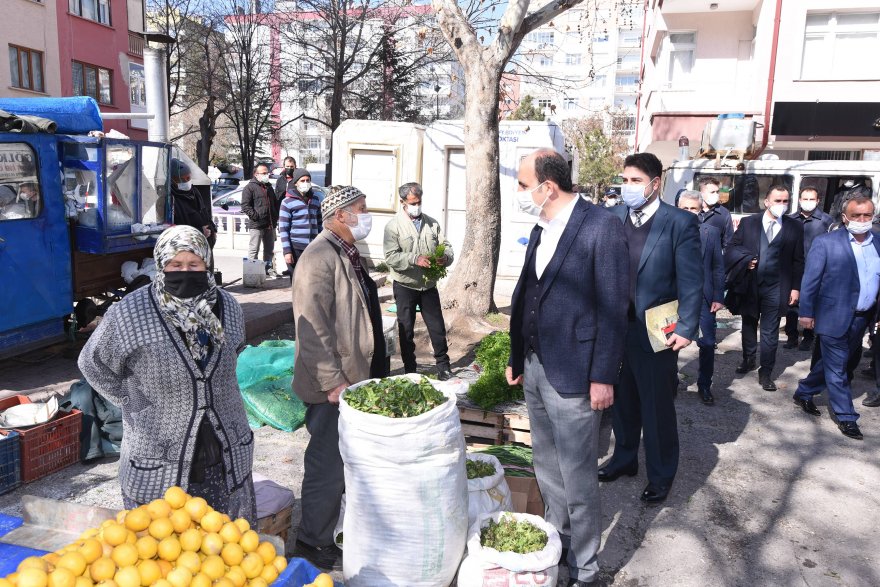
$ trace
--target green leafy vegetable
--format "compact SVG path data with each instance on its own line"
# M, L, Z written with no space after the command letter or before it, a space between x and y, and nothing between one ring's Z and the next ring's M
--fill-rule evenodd
M414 417L427 412L447 401L447 398L432 385L427 378L422 377L419 383L415 383L404 377L398 378L388 378L368 383L345 393L345 401L353 408L366 413L376 414L391 418Z
M533 466L533 460L532 449L528 447L515 445L502 445L500 446L492 446L482 449L476 452L488 454L496 457L505 469L505 475L513 477L535 477Z
M470 400L483 409L489 410L500 403L523 399L524 395L521 385L509 386L506 380L505 371L510 353L510 333L498 331L489 335L482 340L476 350L475 361L482 369L481 377L470 386L467 394Z
M440 261L445 255L445 244L439 244L431 255L427 256L431 265L423 270L423 276L425 283L436 282L447 276L447 267L445 264L441 265Z
M472 479L487 477L494 475L496 471L494 466L490 463L478 460L471 460L466 460L467 478Z
M500 552L513 552L519 554L526 554L542 550L546 546L548 539L546 532L527 521L518 521L511 516L504 515L498 523L491 519L488 525L481 530L481 545L488 548L492 548Z

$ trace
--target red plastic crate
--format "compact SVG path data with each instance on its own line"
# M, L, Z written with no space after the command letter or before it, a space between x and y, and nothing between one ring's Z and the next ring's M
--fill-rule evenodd
M21 481L27 483L48 475L79 461L80 449L80 434L82 423L82 413L75 409L69 412L59 411L54 420L25 429L14 429L19 433L21 453ZM31 402L26 396L18 395L0 400L0 411L16 405Z

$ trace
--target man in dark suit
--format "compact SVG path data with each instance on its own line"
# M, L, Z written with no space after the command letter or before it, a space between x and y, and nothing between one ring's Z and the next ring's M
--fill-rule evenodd
M806 186L799 191L798 205L799 211L791 214L790 217L803 224L804 238L804 255L807 259L814 238L827 232L833 222L833 218L818 207L820 202L817 188ZM814 338L814 333L812 329L804 329L802 341L798 344L798 306L792 306L787 310L785 330L787 338L784 348L789 349L798 348L802 351L811 351Z
M508 384L523 384L529 414L537 481L546 505L545 519L558 529L564 547L563 559L569 565L570 586L582 587L598 580L598 552L602 533L597 476L598 439L601 411L612 404L622 356L626 323L626 307L621 302L629 291L625 244L622 227L609 212L573 194L569 168L564 158L552 150L540 150L524 159L519 169L517 199L522 211L537 216L538 223L531 232L523 268L512 299L511 331L511 353L506 373Z
M666 499L677 471L679 450L676 416L673 398L677 387L677 367L678 351L686 347L697 335L704 282L700 254L700 241L697 217L664 203L659 200L662 165L654 154L638 153L625 158L622 195L626 206L619 206L612 212L622 223L627 240L630 282L628 301L628 325L624 358L613 409L614 453L599 471L599 481L613 481L622 475L635 476L638 470L638 449L642 432L644 437L648 483L640 498L647 503L660 503ZM649 341L645 319L645 310L678 300L678 322L666 343L667 349L655 353Z
M723 308L725 273L722 251L721 234L716 227L705 223L700 225L700 233L704 283L700 317L700 336L697 340L699 351L698 391L702 402L707 405L712 405L714 400L711 388L714 371L714 355L716 339L716 312ZM700 192L688 190L680 195L678 207L694 214L698 214L702 208L702 198Z
M731 215L727 208L719 203L720 181L714 177L702 177L696 185L703 199L703 208L699 215L700 223L714 226L721 233L722 247L726 247L730 244L734 231Z
M771 378L777 352L780 318L789 308L798 302L804 263L803 226L786 215L788 211L790 199L789 189L783 185L773 185L764 199L765 213L747 216L742 218L731 242L731 248L740 247L749 251L753 257L748 269L755 273L748 290L740 299L739 310L742 315L742 344L743 360L736 372L744 375L758 366L756 359L758 342L757 333L760 322L761 343L759 383L766 392L778 389Z
M847 372L847 360L860 348L867 326L877 319L877 296L880 289L880 242L871 232L874 206L870 198L856 197L845 204L842 218L847 230L838 230L816 238L806 263L800 305L801 313L800 322L804 328L815 328L822 356L815 362L806 378L802 379L792 399L807 413L816 416L821 415L812 398L827 387L830 407L835 414L839 428L845 436L861 440L863 436L856 422L859 416L854 407Z

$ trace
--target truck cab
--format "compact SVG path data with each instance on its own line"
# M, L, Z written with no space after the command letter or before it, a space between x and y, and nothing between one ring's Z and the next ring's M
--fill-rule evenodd
M86 134L0 133L0 309L0 358L22 353L65 338L65 322L78 301L93 297L113 299L125 286L120 267L126 260L140 263L151 256L157 235L173 221L168 172L172 145L153 142L91 137Z

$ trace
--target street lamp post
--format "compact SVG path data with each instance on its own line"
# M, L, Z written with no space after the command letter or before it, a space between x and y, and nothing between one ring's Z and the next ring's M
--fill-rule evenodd
M436 107L435 120L439 119L439 92L441 88L440 88L439 84L435 84L434 89L436 96Z

